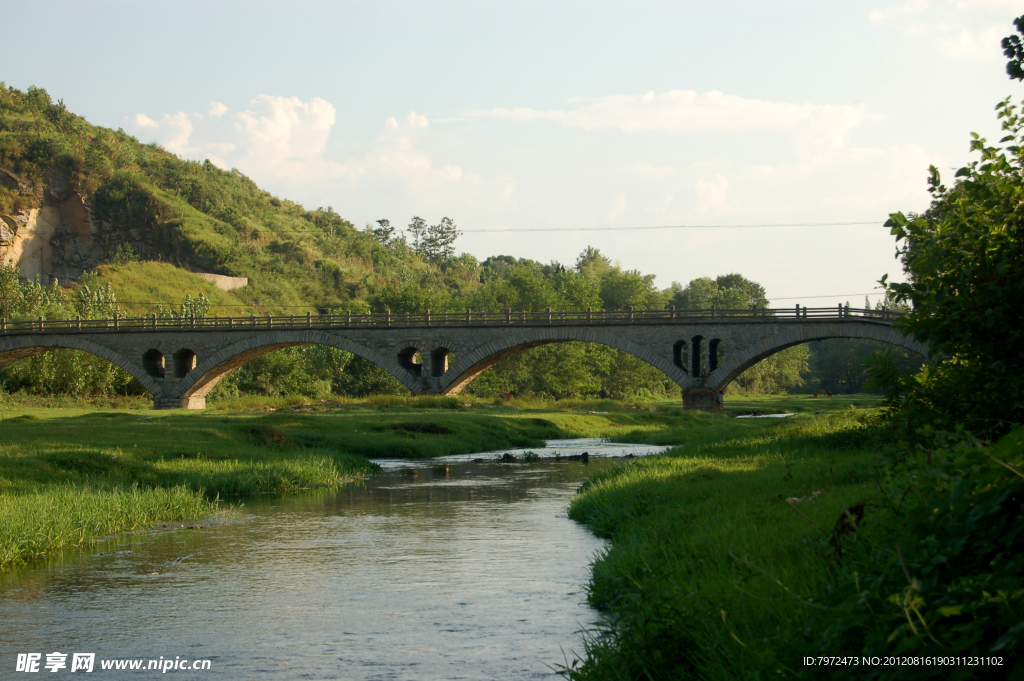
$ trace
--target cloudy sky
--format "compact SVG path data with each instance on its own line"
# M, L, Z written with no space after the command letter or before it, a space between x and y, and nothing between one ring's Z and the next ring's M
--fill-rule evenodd
M1024 7L1008 0L789 1L755 2L423 2L49 2L5 0L4 25L31 28L5 32L0 79L19 89L39 85L93 123L125 130L186 157L236 167L269 191L311 207L330 206L359 226L382 217L404 226L414 214L433 222L449 215L465 233L458 246L478 257L506 254L571 265L584 246L595 245L626 268L657 274L659 286L736 271L763 283L775 305L860 303L883 273L899 279L892 239L881 225L889 213L927 208L926 170L933 163L949 176L967 161L970 131L999 139L992 108L1004 96L1024 96L1024 86L1007 78L999 42ZM687 229L633 229L669 225Z

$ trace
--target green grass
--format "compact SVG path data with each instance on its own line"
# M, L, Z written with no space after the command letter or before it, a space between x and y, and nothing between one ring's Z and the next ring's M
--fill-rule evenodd
M861 409L880 407L883 399L880 395L864 394L841 395L815 398L811 395L789 395L743 396L726 396L724 407L727 413L736 415L756 413L766 414L783 413L824 413L847 409L851 406Z
M73 485L55 485L25 494L0 493L0 569L44 556L62 548L90 543L97 538L162 522L202 518L222 512L216 499L210 500L192 490L182 487L159 488L143 490L137 487L100 489Z
M876 451L886 437L869 412L849 407L844 411L798 415L788 419L738 420L699 414L664 428L648 428L632 434L631 439L679 445L664 455L631 461L598 474L584 485L571 503L570 516L612 541L610 550L594 564L588 597L606 616L588 641L586 658L566 673L576 679L727 679L750 678L764 662L756 651L772 650L773 639L830 588L830 555L824 539L847 507L876 497ZM784 400L758 400L777 409ZM783 499L804 499L791 505Z
M111 283L118 296L118 303L127 315L143 315L157 309L158 302L177 313L186 293L196 297L201 293L205 294L212 304L208 316L249 316L252 312L252 308L239 300L230 292L223 291L211 283L184 269L163 262L145 261L119 265L102 265L95 270L101 284Z

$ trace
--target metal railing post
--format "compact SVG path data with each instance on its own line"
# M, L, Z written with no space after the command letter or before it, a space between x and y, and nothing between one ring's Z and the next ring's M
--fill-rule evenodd
M592 308L588 306L587 313L587 321L590 322L592 321Z
M386 325L390 326L391 324L391 312L389 308L385 313Z
M307 310L307 328L311 327L311 312Z
M466 314L466 320L467 324L472 322L471 321L471 309L467 307Z
M347 309L346 314L346 323L345 321L346 326L350 326L351 322L351 311Z

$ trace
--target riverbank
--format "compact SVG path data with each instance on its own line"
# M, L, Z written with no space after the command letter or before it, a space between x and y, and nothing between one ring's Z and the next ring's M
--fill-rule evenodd
M848 508L878 496L878 453L888 438L874 411L843 404L842 398L823 399L804 398L801 405L816 404L819 414L803 413L784 419L718 419L699 423L699 427L632 434L633 441L678 445L662 455L627 462L592 477L572 501L569 515L612 543L607 553L594 563L588 599L604 613L603 624L587 638L587 655L564 671L573 679L681 678L726 679L748 678L766 665L778 666L771 656L775 637L801 620L831 588L833 574L826 539ZM791 398L755 400L766 414L775 411ZM793 668L801 667L801 660L789 660Z
M701 433L713 439L730 420L720 415L686 413L677 401L624 404L608 400L543 402L525 400L499 401L436 397L394 397L316 402L300 398L248 398L199 412L147 410L145 402L132 398L96 405L80 400L5 398L0 404L0 517L6 530L0 534L0 568L113 533L165 522L201 517L229 508L235 496L349 484L377 471L370 458L419 458L521 447L541 447L546 439L589 437L667 444ZM751 419L744 428L758 433L768 425Z

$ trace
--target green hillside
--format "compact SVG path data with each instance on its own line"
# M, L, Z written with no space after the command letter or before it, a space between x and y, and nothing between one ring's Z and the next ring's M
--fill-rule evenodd
M244 316L254 313L255 309L248 303L238 298L231 292L222 291L213 284L186 270L167 263L144 261L117 265L102 265L95 270L96 280L102 284L109 283L117 294L117 301L126 315L137 316L152 312L155 307L161 305L167 307L179 305L183 290L195 296L204 295L211 302L209 314L219 316Z

